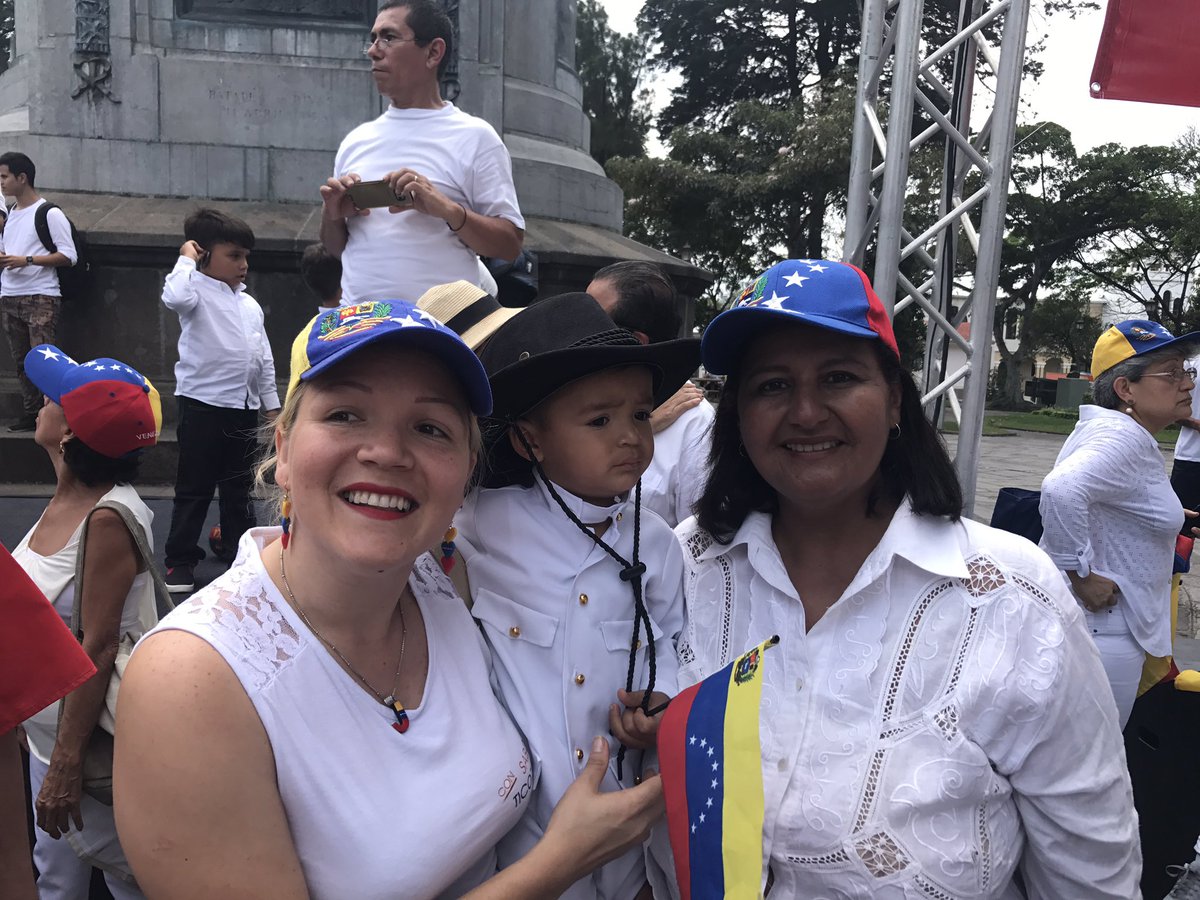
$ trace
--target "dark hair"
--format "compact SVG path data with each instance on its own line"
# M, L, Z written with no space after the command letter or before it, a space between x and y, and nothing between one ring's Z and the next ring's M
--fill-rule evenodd
M130 483L135 480L140 466L142 451L138 450L119 458L108 457L91 448L80 439L66 441L63 447L63 458L64 462L73 475L86 486L91 487L107 484Z
M194 241L207 251L211 251L215 244L224 242L238 246L248 251L254 249L255 237L249 225L241 219L229 214L213 208L199 208L190 214L184 221L184 239Z
M10 151L0 154L0 165L7 166L13 176L25 175L30 188L34 186L36 173L36 167L30 158L25 154L14 151Z
M438 67L438 77L442 76L448 64L453 48L453 26L447 14L435 0L385 0L378 5L378 12L396 8L407 8L406 24L413 32L416 45L426 48L433 39L441 38L446 46Z
M337 298L341 285L342 267L341 260L332 254L320 243L314 243L307 246L303 252L300 262L300 272L307 287L323 302Z
M612 283L619 301L607 312L617 325L631 331L639 331L647 335L652 344L678 338L682 322L677 291L662 267L654 263L638 261L621 261L602 268L594 274L592 281L608 281Z
M920 393L911 375L880 341L871 341L886 380L901 387L899 435L888 441L880 465L881 485L868 499L867 515L873 515L881 491L896 503L907 494L914 513L960 519L963 506L962 492L956 472L937 431L924 415ZM699 525L719 543L729 543L750 512L777 513L778 495L760 474L742 448L737 402L741 362L727 378L718 406L712 433L709 474L704 491L695 506Z

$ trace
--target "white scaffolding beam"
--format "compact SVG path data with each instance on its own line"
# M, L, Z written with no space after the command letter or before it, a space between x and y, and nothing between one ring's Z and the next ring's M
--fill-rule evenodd
M873 284L881 299L893 314L915 303L927 321L926 356L922 374L927 415L937 422L946 396L959 424L956 464L968 512L973 510L979 449L992 353L991 340L1011 159L1029 13L1029 0L962 0L956 31L935 41L921 0L863 0L863 22L843 258L862 267L869 247L874 246ZM931 141L943 146L944 159L940 200L933 222L926 211L908 208L910 153ZM966 363L950 361L952 347ZM998 36L998 47L989 42L988 35ZM961 408L955 390L962 386ZM969 340L962 333L969 324Z

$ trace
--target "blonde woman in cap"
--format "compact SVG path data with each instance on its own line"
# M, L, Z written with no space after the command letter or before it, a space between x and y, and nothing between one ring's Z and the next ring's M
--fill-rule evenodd
M45 396L33 436L55 466L56 490L40 518L12 554L70 627L77 625L82 646L95 665L96 674L62 700L36 713L24 723L30 754L30 776L37 830L34 851L40 896L46 900L74 900L87 896L92 864L104 865L109 890L118 900L141 897L118 841L111 804L84 792L83 763L94 730L115 731L108 695L120 643L129 646L157 623L153 577L136 545L139 539L150 548L152 514L130 483L135 479L144 449L155 445L163 421L158 393L146 378L122 362L105 358L79 364L54 345L39 345L25 357L25 372ZM75 577L84 559L82 583Z
M1163 658L1172 652L1169 602L1175 537L1184 523L1185 513L1170 484L1155 433L1190 413L1196 371L1186 365L1200 338L1200 332L1176 338L1160 324L1146 320L1131 320L1109 327L1098 340L1092 355L1093 405L1081 406L1079 421L1042 484L1041 511L1045 531L1040 544L1063 573L1085 614L1086 624L1097 645L1124 727L1135 700L1146 654Z
M479 448L475 415L490 412L491 394L482 366L466 344L433 317L403 301L376 301L335 309L314 319L294 343L287 399L275 426L275 455L267 464L284 495L281 526L248 531L232 569L182 605L139 645L125 676L116 763L118 822L138 878L154 898L356 898L551 898L585 873L641 839L662 810L658 779L615 798L596 791L609 759L604 740L591 741L587 770L564 799L545 838L522 864L497 875L494 845L524 813L535 781L528 749L493 690L491 662L477 628L428 553L459 506Z
M728 375L714 425L712 472L693 518L676 529L684 546L687 623L679 644L680 687L712 674L767 637L779 634L781 644L764 657L760 724L764 805L763 887L771 897L1010 900L1127 900L1138 895L1140 864L1137 823L1112 700L1087 688L1104 674L1076 607L1049 559L1028 541L961 517L960 489L944 447L922 410L920 393L899 355L891 321L863 272L830 260L786 260L766 271L704 333L702 355L707 370Z

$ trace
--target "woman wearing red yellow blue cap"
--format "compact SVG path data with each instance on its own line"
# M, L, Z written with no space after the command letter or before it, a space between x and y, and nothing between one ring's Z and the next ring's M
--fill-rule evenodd
M138 548L138 541L150 548L152 514L130 483L136 476L143 450L156 444L162 417L158 393L146 378L125 363L104 357L79 364L58 347L43 344L32 349L25 358L25 373L46 397L33 436L49 457L56 475L55 491L40 519L13 551L13 556L77 634L97 673L63 700L36 713L24 723L30 751L30 775L37 827L33 858L39 872L38 889L42 897L86 897L93 863L104 865L109 890L117 899L141 897L118 841L110 798L83 783L83 762L95 731L113 734L115 703L108 690L115 667L127 657L135 641L157 623L153 575Z
M1109 327L1098 339L1092 356L1093 404L1080 407L1080 420L1060 451L1054 467L1043 481L1040 505L1044 528L1041 544L1069 582L1075 597L1084 609L1087 627L1097 645L1124 727L1135 701L1146 655L1165 657L1171 655L1170 590L1175 539L1185 520L1184 511L1169 481L1155 434L1178 419L1189 416L1196 374L1186 363L1200 341L1200 332L1175 337L1160 324L1146 320L1129 320Z
M274 428L274 454L265 464L282 494L282 527L253 529L243 538L233 568L179 607L139 645L126 673L116 762L118 822L139 879L154 897L395 898L557 896L583 874L642 839L662 807L657 778L618 796L597 792L608 765L608 744L597 737L586 769L561 803L543 840L518 864L496 875L495 844L525 812L536 785L535 763L492 686L491 662L477 626L428 549L438 543L461 503L480 448L475 416L491 412L491 391L481 362L455 332L411 303L379 300L331 310L313 319L294 341L288 394Z

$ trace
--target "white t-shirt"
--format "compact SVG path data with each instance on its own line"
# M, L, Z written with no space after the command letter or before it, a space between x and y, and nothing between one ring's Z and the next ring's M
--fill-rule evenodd
M1127 900L1138 895L1141 847L1116 708L1094 644L1051 561L1029 541L971 521L914 515L905 502L842 595L812 628L772 537L770 515L751 512L728 545L718 544L690 518L676 530L684 545L687 623L679 645L681 687L709 676L773 633L782 641L764 655L760 725L764 795L764 879L768 863L774 875L773 897L1013 900ZM1021 893L1012 880L1019 864L1028 893Z
M698 405L685 412L667 428L655 434L653 459L642 477L642 500L644 505L658 514L673 528L692 515L692 507L703 491L708 471L708 457L711 441L710 433L715 413L710 403L703 401Z
M502 695L541 766L540 783L527 819L499 847L501 865L510 864L528 851L545 828L556 803L585 766L593 737L608 734L608 710L626 681L634 622L634 601L630 583L619 579L621 566L567 518L539 479L534 487L511 486L472 493L455 520L471 586L473 612L493 650ZM682 626L682 555L671 531L654 512L642 509L639 558L646 564L643 598L653 626L656 654L655 690L672 697L676 683L675 641ZM647 878L641 848L629 852L576 883L565 898L632 898ZM633 560L633 502L622 500L602 509L558 488L558 493L582 522L612 521L602 538L627 560ZM648 681L647 637L642 629L633 689L644 689ZM600 789L609 792L623 787L616 777L616 744L613 740L613 757ZM631 784L639 753L630 751L624 765L625 785Z
M377 119L359 126L348 134L338 150L333 174L337 177L356 172L363 180L374 180L405 166L421 174L446 197L481 215L503 218L524 229L513 182L511 159L501 139L488 123L447 103L439 110L389 108ZM478 258L441 219L412 210L393 214L381 208L346 220L350 238L342 255L343 306L378 299L398 299L414 302L430 287L460 279L480 284Z
M1148 654L1161 657L1172 654L1170 595L1175 537L1185 521L1182 506L1169 481L1161 451L1153 435L1125 413L1092 405L1081 406L1078 422L1061 449L1053 468L1043 480L1040 507L1044 528L1040 545L1062 572L1075 571L1084 576L1093 571L1115 582L1119 590L1118 601L1133 637Z
M1186 427L1181 427L1174 451L1174 459L1192 462L1200 462L1200 431ZM1200 419L1200 389L1194 386L1191 397L1191 418ZM1187 360L1186 366L1194 368L1200 367L1200 355Z
M265 328L262 307L240 285L238 290L199 271L196 262L181 255L165 280L162 297L163 303L180 317L181 329L178 345L179 359L175 366L176 394L221 408L252 410L263 408L273 410L280 407L273 357Z
M69 629L73 612L76 586L74 580L83 523L81 522L61 550L44 557L27 546L37 527L36 522L12 552L13 557L50 601ZM153 607L153 582L148 572L141 572L134 578L121 614L120 633L141 635L153 622L143 622L142 617L147 614L146 601ZM55 743L61 701L57 701L36 714L24 723L31 751L42 763L48 763ZM152 521L154 515L130 485L116 485L97 502L114 501L128 507L143 530L148 546L153 549Z
M170 629L184 630L208 642L231 667L257 712L273 750L278 788L310 894L316 900L383 900L457 897L495 873L495 843L521 816L533 785L532 763L518 732L492 691L489 655L474 622L435 561L427 554L416 561L409 582L424 620L428 645L428 674L420 707L407 709L411 725L403 735L393 729L394 712L370 697L338 664L279 593L263 566L260 550L282 533L279 528L254 528L242 538L233 568L169 614L151 634Z
M17 256L45 256L50 252L37 235L35 224L36 209L47 201L40 197L36 202L24 208L13 207L9 212L3 235L4 253ZM36 295L62 296L56 268L36 265L4 270L0 274L0 297ZM58 252L67 256L73 264L77 261L77 251L74 244L68 219L60 209L54 208L47 213L47 223Z

